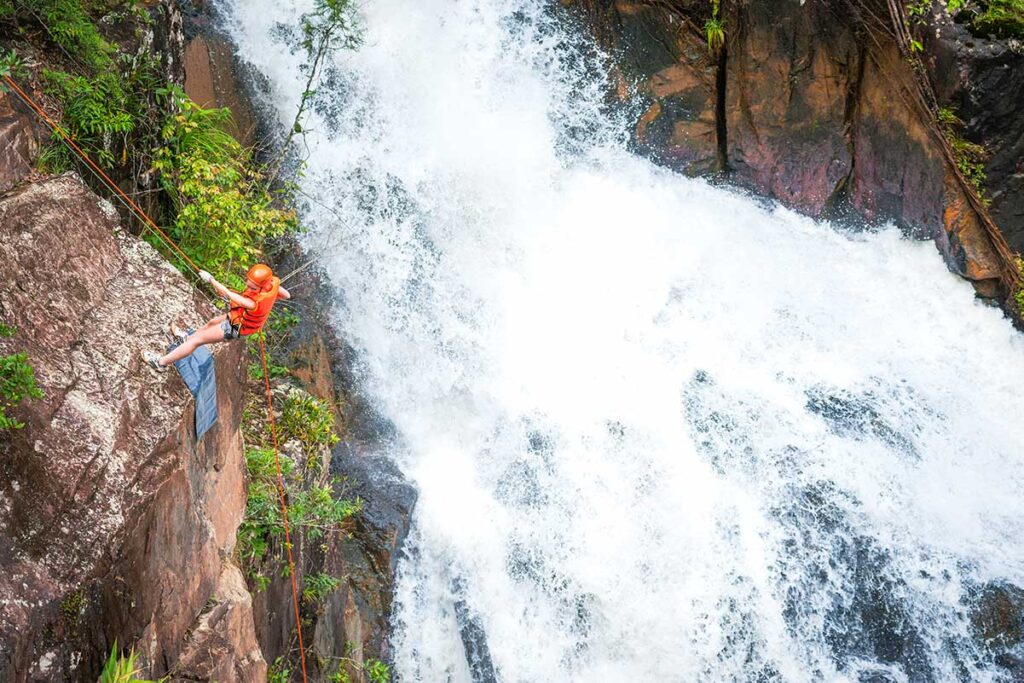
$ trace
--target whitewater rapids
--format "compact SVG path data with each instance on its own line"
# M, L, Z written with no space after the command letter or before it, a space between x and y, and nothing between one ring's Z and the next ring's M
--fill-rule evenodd
M306 241L340 291L336 327L357 352L361 391L395 427L395 443L382 444L420 490L419 502L397 585L392 651L395 677L404 682L817 681L998 680L1000 670L973 637L969 610L980 586L991 582L1024 585L1024 419L1024 343L998 311L975 300L970 286L947 271L933 244L905 240L894 230L847 232L736 193L662 170L627 151L625 124L606 107L600 61L551 3L534 0L363 0L363 46L332 57L307 126L308 164L304 177ZM289 127L304 83L301 54L290 49L298 19L311 0L221 0L240 55L265 77L273 116Z

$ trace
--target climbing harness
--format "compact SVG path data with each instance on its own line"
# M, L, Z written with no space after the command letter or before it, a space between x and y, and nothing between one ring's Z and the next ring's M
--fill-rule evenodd
M191 258L97 165L89 157L56 122L13 81L9 75L4 74L3 79L13 92L45 122L66 146L79 156L98 179L115 194L118 199L143 222L144 226L154 231L161 241L182 258L197 278L201 270ZM303 683L307 683L307 673L298 597L297 582L288 522L288 516L274 415L272 394L270 387L263 332L258 326L253 332L259 332L259 342L266 394L268 418L274 450L277 482L291 582L295 622L298 640ZM275 295L280 281L272 287Z

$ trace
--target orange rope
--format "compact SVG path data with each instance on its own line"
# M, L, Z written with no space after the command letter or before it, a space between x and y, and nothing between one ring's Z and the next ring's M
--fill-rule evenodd
M279 451L268 370L265 348L263 330L259 331L259 340L264 382L265 386L270 429L274 448L278 490L282 511L285 542L290 571L297 632L299 644L301 665L304 683L307 677L304 646L299 611L298 594L294 563L291 546L283 481L283 477L280 464Z
M27 105L31 107L82 159L137 215L148 227L152 229L197 272L201 270L173 240L97 165L88 156L69 136L66 132L8 76L2 75L5 81ZM291 578L293 601L299 645L303 682L307 682L307 674L299 608L298 591L287 517L287 508L283 484L283 477L280 465L278 446L263 334L261 329L259 335L261 357L267 398L269 423L275 452L275 463L277 471L277 484L281 507L287 553Z

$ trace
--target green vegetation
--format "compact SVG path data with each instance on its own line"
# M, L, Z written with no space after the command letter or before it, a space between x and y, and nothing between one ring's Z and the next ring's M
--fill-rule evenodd
M47 93L59 99L64 105L63 126L72 139L98 161L101 166L112 167L116 164L112 142L118 135L123 142L121 149L127 149L127 136L132 133L136 125L135 105L124 90L119 75L109 71L99 73L94 77L88 78L57 71L44 70L43 77L47 87ZM50 170L61 171L71 168L75 162L70 151L60 144L60 138L56 133L47 160Z
M307 58L301 69L307 79L294 120L277 159L271 166L270 177L275 177L295 135L303 134L303 120L316 92L315 88L325 59L334 52L343 49L354 49L358 47L362 38L357 26L355 9L351 0L315 0L313 10L303 15L300 19L302 34L301 46Z
M153 683L136 677L139 672L136 662L137 656L133 649L127 656L119 657L117 653L118 650L116 640L99 679L99 683Z
M391 679L391 672L389 667L379 660L371 658L365 661L362 669L371 683L390 683ZM346 663L356 669L356 662L349 657L338 659L338 669L327 679L332 683L352 683L351 678L346 670Z
M238 532L238 551L251 576L256 579L263 574L261 564L268 552L272 541L283 542L284 527L280 511L280 500L277 482L277 474L273 448L251 448L246 451L246 461L249 478L249 488L245 516ZM317 539L362 508L361 500L335 499L333 489L340 481L335 479L323 485L313 484L306 488L302 488L302 482L295 477L295 465L289 458L283 456L280 460L288 509L289 528L295 533L305 532L307 539Z
M38 399L43 397L43 393L36 384L34 370L30 363L28 356L24 353L0 356L0 431L24 428L24 424L9 416L6 412L20 404L26 399ZM11 337L14 333L14 329L0 322L0 338Z
M720 4L720 0L711 0L712 6L712 16L705 22L704 29L705 35L709 51L713 53L718 53L724 45L725 41L725 25L724 20L719 17Z
M966 16L967 24L973 34L980 36L994 36L998 38L1024 38L1024 0L949 0L946 4L948 13L962 21Z
M92 70L101 71L111 68L117 49L102 37L87 10L88 4L78 0L8 0L0 3L0 17L16 17L29 20L34 20L41 24L49 36L68 57L81 63Z
M1024 38L1024 0L990 0L981 4L985 9L972 20L971 27L974 32L983 35L994 35L1000 38Z
M983 146L970 142L963 137L961 132L964 126L963 122L951 107L943 107L938 110L936 117L939 124L952 149L957 166L963 175L972 185L983 200L985 199L984 183L986 179L985 166L988 156L988 152Z
M328 402L317 399L304 392L292 391L284 401L281 424L283 431L287 437L298 439L307 447L307 452L323 446L330 447L340 441L334 430L334 415Z
M14 22L22 35L41 35L59 49L61 69L44 69L41 75L46 93L57 100L63 109L62 126L71 138L101 165L110 169L126 165L129 143L137 143L152 135L148 120L152 90L157 84L158 69L151 57L123 54L116 45L104 38L93 15L102 13L104 22L110 24L129 15L139 18L148 17L141 5L134 0L113 0L105 3L80 0L0 0L0 21ZM58 172L74 168L77 162L55 137L41 155L40 164L46 169ZM10 58L5 58L0 73L12 69Z
M1014 292L1013 297L1018 307L1018 311L1021 317L1024 318L1024 284L1023 282L1016 292ZM1020 277L1024 278L1024 261L1019 256L1016 260L1017 273Z
M271 378L287 377L290 372L289 367L273 363L268 359L267 368L268 373ZM264 378L262 363L260 360L253 360L248 367L248 375L251 380L262 382Z
M268 683L289 683L291 679L291 671L284 656L277 658L268 670Z
M375 659L371 659L366 662L364 669L372 683L390 683L391 677L391 673L389 667L381 661Z
M325 573L320 573L305 578L302 596L304 601L314 603L322 601L328 594L337 589L341 582L340 579Z
M21 62L13 51L0 50L0 78L7 76L17 75L22 67ZM5 83L0 82L0 93L7 92L7 87Z
M65 597L60 604L60 611L65 623L73 629L77 625L87 604L84 588L81 588Z
M218 268L224 280L237 286L242 284L230 268L232 264L251 263L260 260L264 241L299 229L294 211L277 208L277 197L267 189L263 176L256 168L250 150L245 150L223 127L231 116L227 109L204 109L189 100L179 88L173 87L158 91L175 113L168 117L161 134L163 145L156 153L152 167L160 172L161 182L178 210L170 235L190 258L205 265L214 273Z
M907 14L914 22L920 24L926 21L928 11L930 10L933 4L933 0L915 0L908 5L907 6Z

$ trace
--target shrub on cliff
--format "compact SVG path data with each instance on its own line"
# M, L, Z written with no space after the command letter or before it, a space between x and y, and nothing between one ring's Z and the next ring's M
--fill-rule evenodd
M173 86L157 91L161 97L168 100L172 113L165 122L161 135L163 144L154 154L153 169L160 173L161 183L175 204L176 216L170 235L190 257L237 286L242 284L228 266L253 262L259 259L265 241L299 229L294 211L281 209L276 206L277 197L268 190L263 177L254 164L251 151L244 148L222 128L231 116L227 109L205 109L190 101L179 88Z
M27 355L23 353L0 356L0 431L23 428L24 424L7 415L7 411L18 405L24 400L30 398L42 398L43 394L36 384L34 372ZM13 334L14 330L6 325L0 323L0 337L9 337Z

